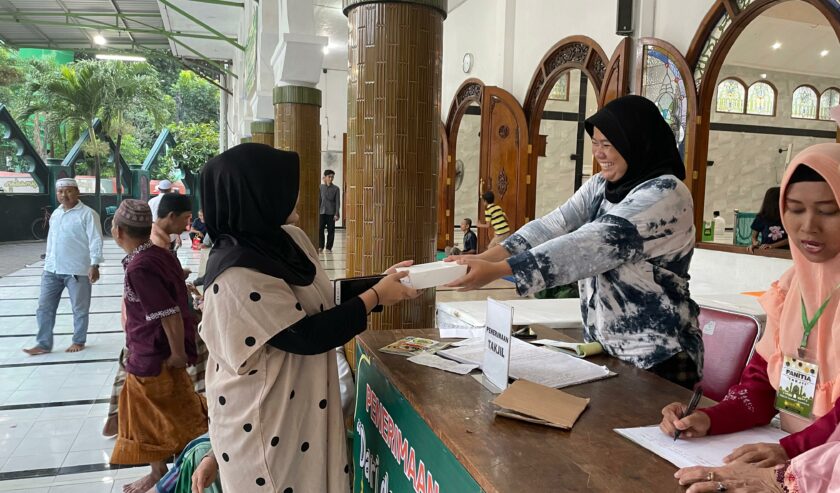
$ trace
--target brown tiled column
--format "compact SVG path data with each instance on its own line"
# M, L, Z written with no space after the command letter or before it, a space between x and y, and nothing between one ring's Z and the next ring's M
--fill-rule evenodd
M347 244L347 276L354 276L379 273L398 261L413 258L417 264L435 260L437 179L440 149L439 135L441 83L442 34L447 0L404 0L394 1L344 0L344 12L349 20L348 128L345 185ZM434 289L428 289L416 300L399 304L371 318L371 327L377 329L423 328L434 327Z
M274 88L273 99L275 109L274 146L279 149L298 152L300 159L300 191L298 209L300 217L298 225L308 236L314 245L318 245L319 195L321 160L321 137L320 120L321 92L313 88L301 86L281 86Z
M251 130L251 138L250 142L265 144L274 147L274 120L268 119L264 119L262 120L256 120L252 122L250 126Z

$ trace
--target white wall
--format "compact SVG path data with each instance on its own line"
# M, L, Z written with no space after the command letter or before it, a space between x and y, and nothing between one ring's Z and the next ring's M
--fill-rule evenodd
M704 17L715 2L714 0L654 0L653 5L654 16L653 36L671 43L684 55L688 52L692 40Z
M441 118L445 123L450 105L457 90L463 81L469 78L479 78L487 85L500 85L502 81L503 67L504 32L497 32L497 20L503 11L503 0L468 0L450 13L444 23L442 69L442 87ZM467 74L462 71L464 53L472 53L474 57L473 69Z
M617 7L616 0L589 0L577 2L549 0L516 0L516 11L514 63L514 79L512 87L506 87L520 102L524 100L533 75L540 61L550 48L563 38L574 35L585 35L597 42L609 57L622 38L615 34L616 15ZM483 0L468 0L468 2L480 2Z
M327 169L332 169L336 174L334 182L344 193L343 158L343 136L347 130L347 70L326 70L326 74L322 72L320 81L317 87L322 93L321 122L321 145L322 151L321 172ZM343 216L337 225L343 227Z
M818 143L833 142L832 138L733 132L712 130L710 134L708 159L716 163L707 169L704 218L710 220L714 211L719 209L730 225L732 221L734 208L746 212L758 212L767 188L778 186L787 163L787 153L778 153L779 149L791 146L791 157L805 148ZM811 84L821 91L838 84L837 79L756 69L725 64L717 82L733 75L748 84L761 80L760 73L767 74L767 81L772 83L778 90L775 116L762 116L711 112L711 122L802 129L814 129L832 132L838 128L834 121L791 119L791 99L793 90L801 84Z

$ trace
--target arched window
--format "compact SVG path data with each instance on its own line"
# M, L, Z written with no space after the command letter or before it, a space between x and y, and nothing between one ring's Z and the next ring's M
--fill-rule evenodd
M720 82L717 89L716 111L728 113L744 113L745 107L745 96L746 92L745 87L739 80L730 78Z
M824 91L820 97L819 112L819 118L822 120L830 120L830 110L834 107L840 105L840 91L836 88L829 88Z
M766 82L759 81L752 84L747 91L747 106L746 113L753 115L771 116L775 115L776 91L772 85Z
M791 114L792 118L815 119L817 118L818 99L816 90L812 86L803 85L795 89L792 96L792 105Z

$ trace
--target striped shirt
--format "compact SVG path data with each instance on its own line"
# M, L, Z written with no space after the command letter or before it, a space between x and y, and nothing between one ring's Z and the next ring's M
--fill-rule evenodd
M485 220L490 223L494 230L496 235L502 235L510 232L510 228L505 214L501 207L497 204L491 204L486 207L485 214Z

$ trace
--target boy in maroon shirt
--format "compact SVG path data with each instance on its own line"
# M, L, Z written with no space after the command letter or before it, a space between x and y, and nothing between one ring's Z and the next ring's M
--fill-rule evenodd
M180 264L169 251L153 245L149 239L152 225L149 205L139 200L124 200L115 214L112 235L119 246L129 254L122 261L125 271L124 289L126 348L126 380L119 397L119 432L111 460L113 464L151 464L151 473L123 489L128 493L148 491L167 471L166 460L179 453L190 440L207 431L206 401L195 392L185 366L196 361L195 326L187 302L188 298Z

